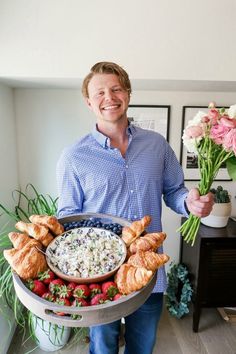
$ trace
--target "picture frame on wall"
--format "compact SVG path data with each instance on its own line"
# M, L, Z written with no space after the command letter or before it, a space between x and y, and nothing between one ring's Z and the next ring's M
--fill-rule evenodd
M181 143L180 162L183 168L184 176L185 181L196 181L200 180L200 173L198 167L197 155L188 151L187 150L183 143L182 137L184 129L185 129L189 121L193 119L196 114L200 111L206 112L207 113L209 108L206 106L183 106L182 111L182 120L181 139ZM225 165L219 171L214 181L229 181L231 180L229 176L227 170Z
M132 105L134 104L128 106L127 116L130 123L141 128L151 130L159 133L164 136L167 141L169 140L169 134L170 112L170 105Z

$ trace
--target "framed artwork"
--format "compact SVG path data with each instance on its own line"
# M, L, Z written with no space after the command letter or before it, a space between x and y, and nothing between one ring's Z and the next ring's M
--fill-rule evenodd
M151 130L159 133L164 136L168 142L169 136L169 132L170 110L170 105L129 105L127 113L127 116L130 123L145 129Z
M187 125L189 120L193 119L198 111L208 112L208 106L183 106L182 113L182 118L181 141L181 149L180 162L182 166L186 182L189 181L200 180L200 175L198 167L198 159L197 155L193 153L188 151L184 145L182 139L183 131ZM226 166L223 166L219 171L216 177L215 181L231 180L227 172Z

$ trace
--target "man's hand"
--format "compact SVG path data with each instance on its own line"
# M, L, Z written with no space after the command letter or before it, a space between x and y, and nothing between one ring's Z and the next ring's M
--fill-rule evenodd
M199 192L197 188L192 188L194 189L191 189L186 199L186 204L189 211L193 214L199 217L205 217L209 215L212 209L214 202L214 198L212 193L210 191L207 195L200 196Z

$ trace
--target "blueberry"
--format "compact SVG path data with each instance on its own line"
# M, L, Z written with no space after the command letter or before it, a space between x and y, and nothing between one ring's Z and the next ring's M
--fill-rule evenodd
M88 221L87 225L90 227L93 227L93 222L89 221Z

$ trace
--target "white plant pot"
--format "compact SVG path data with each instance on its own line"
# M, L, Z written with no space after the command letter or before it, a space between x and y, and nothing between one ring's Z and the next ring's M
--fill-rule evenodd
M61 326L42 319L34 315L32 315L32 326L34 330L35 337L37 338L37 343L39 347L40 348L45 351L55 351L60 349L64 347L67 343L69 339L71 331L70 327Z
M215 203L211 212L208 217L201 218L201 223L207 226L218 228L224 227L227 225L229 217L231 214L231 202L227 203Z

